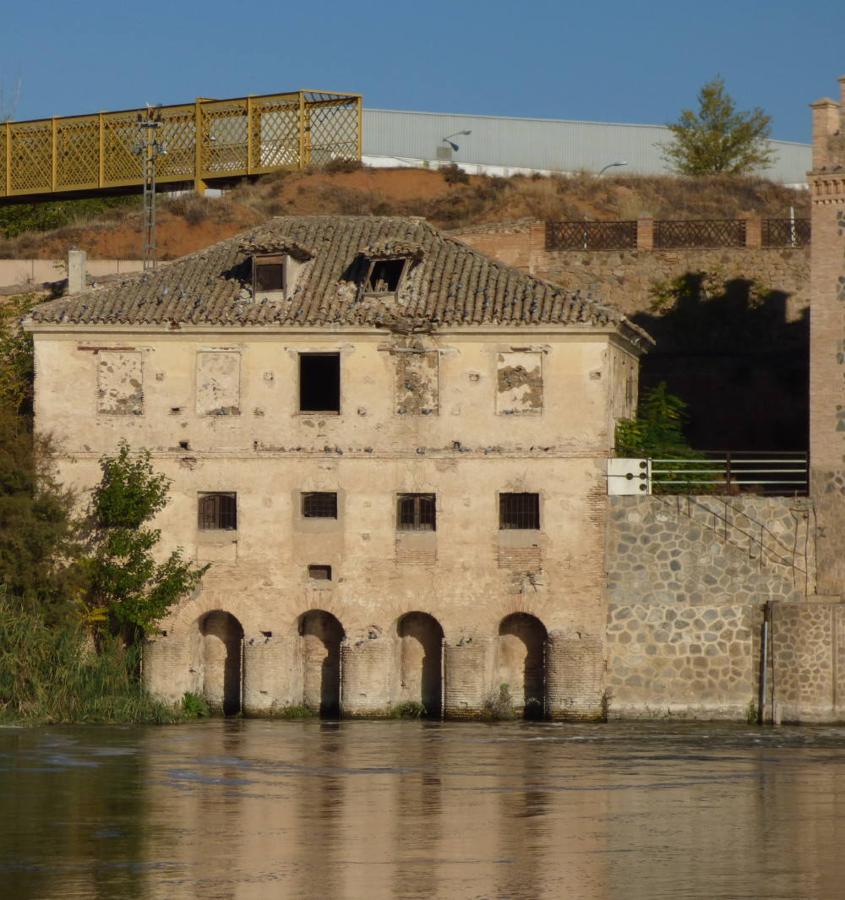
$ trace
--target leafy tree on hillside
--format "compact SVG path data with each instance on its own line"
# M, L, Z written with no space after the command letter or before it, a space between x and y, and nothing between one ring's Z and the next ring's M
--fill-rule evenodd
M677 122L667 124L674 137L671 143L662 145L664 158L678 173L686 175L745 174L767 167L774 161L775 155L768 143L771 129L771 117L758 107L748 111L737 111L734 100L726 90L724 80L718 76L701 87L698 96L698 111L683 109Z

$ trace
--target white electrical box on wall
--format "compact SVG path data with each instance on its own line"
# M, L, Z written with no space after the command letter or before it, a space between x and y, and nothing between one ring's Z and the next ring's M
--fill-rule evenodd
M608 462L607 470L608 494L613 496L628 495L642 495L651 493L651 464L649 459L610 458Z

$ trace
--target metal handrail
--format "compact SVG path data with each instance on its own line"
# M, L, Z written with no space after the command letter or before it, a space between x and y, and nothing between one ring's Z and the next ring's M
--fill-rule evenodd
M658 491L685 486L696 486L707 487L714 490L737 488L762 488L771 494L786 491L790 494L806 494L808 489L808 480L807 454L799 451L785 451L767 454L756 451L734 452L702 452L701 458L677 458L663 457L650 459L651 485Z

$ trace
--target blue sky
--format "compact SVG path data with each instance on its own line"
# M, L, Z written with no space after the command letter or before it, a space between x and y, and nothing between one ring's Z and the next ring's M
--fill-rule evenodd
M3 5L0 79L6 98L22 85L14 118L23 119L186 101L198 96L230 97L308 87L362 92L368 107L659 124L674 119L682 107L694 105L698 87L719 72L741 109L759 105L772 115L774 137L807 142L810 136L809 101L838 92L837 77L845 73L845 0L710 0L569 2L541 0L468 2L352 0L315 3L151 0L142 3L35 1Z

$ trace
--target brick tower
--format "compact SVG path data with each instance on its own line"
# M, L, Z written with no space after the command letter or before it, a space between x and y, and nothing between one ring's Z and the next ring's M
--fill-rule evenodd
M811 492L816 508L818 531L818 594L845 596L845 79L839 78L840 101L825 98L813 103L813 169L808 175L812 197L810 392L810 470Z

